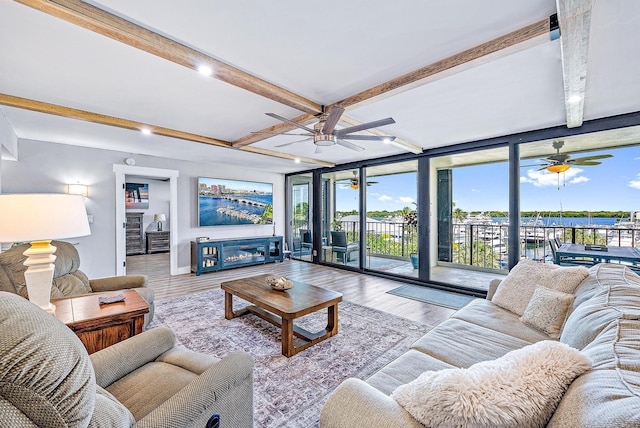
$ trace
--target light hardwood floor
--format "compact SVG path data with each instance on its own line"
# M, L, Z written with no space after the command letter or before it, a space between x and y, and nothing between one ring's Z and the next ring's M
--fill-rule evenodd
M450 309L385 293L403 284L400 282L363 274L293 260L289 260L279 263L273 263L206 273L199 276L188 274L169 276L169 253L158 253L156 254L127 256L127 274L142 274L148 276L149 286L155 290L156 300L165 299L221 287L220 282L266 273L284 277L333 290L342 293L345 300L434 326L449 317L454 311Z

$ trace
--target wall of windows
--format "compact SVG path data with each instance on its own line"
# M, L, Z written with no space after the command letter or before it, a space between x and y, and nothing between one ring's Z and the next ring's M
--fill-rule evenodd
M318 234L318 239L311 238L311 250L299 252L302 259L379 274L425 285L429 284L479 294L487 288L490 279L503 275L524 256L543 262L553 262L552 250L546 243L552 238L574 242L592 242L598 244L640 246L640 130L640 111L629 115L587 122L578 130L559 127L425 151L422 155L402 155L384 159L367 160L360 163L290 175L291 207L291 227L288 236L294 247L304 240L303 226ZM535 226L548 222L569 221L567 213L581 211L595 225L603 210L609 212L607 231L538 230ZM546 167L554 163L570 165L553 171ZM624 233L614 231L625 225L634 228ZM317 205L316 216L312 214L314 191ZM419 261L417 268L411 261L413 253Z

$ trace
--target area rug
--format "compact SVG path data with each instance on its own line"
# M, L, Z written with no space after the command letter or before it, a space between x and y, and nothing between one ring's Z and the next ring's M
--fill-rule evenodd
M407 284L388 291L387 293L440 306L453 309L458 309L464 306L471 301L475 299L475 297L454 293L444 291L424 286L412 285Z
M190 349L221 357L233 351L241 350L250 353L255 360L254 377L254 411L256 427L270 427L305 428L317 426L321 409L329 395L342 381L350 377L365 379L408 349L412 343L433 327L429 325L412 321L346 301L339 304L339 334L288 358L281 355L281 335L279 329L252 314L230 320L224 319L224 291L216 289L200 293L156 302L155 317L149 328L164 326L173 330L181 344ZM296 324L310 331L321 331L326 325L327 309L302 317ZM234 309L242 307L245 302L234 297Z

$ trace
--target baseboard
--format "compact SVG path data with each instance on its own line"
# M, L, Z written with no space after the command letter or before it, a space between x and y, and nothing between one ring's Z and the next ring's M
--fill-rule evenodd
M185 267L178 267L177 270L177 275L185 274L189 274L191 271L190 265Z

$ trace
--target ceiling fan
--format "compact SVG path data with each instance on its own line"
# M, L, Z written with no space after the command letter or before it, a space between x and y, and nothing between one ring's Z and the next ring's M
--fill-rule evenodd
M319 118L319 121L314 125L313 129L290 120L273 113L265 113L269 116L299 128L308 132L298 134L285 132L281 133L276 133L276 135L301 135L309 138L282 144L275 147L283 147L289 145L312 140L316 147L315 153L321 153L324 147L332 146L337 144L355 151L361 151L365 148L345 140L360 140L392 142L397 137L391 136L384 136L352 134L356 132L379 127L395 123L394 118L388 118L340 129L335 128L345 109L336 106L331 108L328 114L322 113Z
M357 171L353 171L353 173L354 177L347 180L347 179L336 182L338 183L346 181L351 189L357 190L360 186L359 177L358 179ZM368 181L366 182L367 186L370 186L379 183L376 181Z
M572 165L587 166L594 166L602 163L595 160L613 157L611 154L606 154L576 158L571 158L570 154L560 153L560 149L564 146L564 141L553 141L553 148L556 149L556 153L548 156L545 158L541 159L544 163L540 164L526 165L522 167L533 166L542 166L538 170L546 170L553 173L559 173L567 171Z

